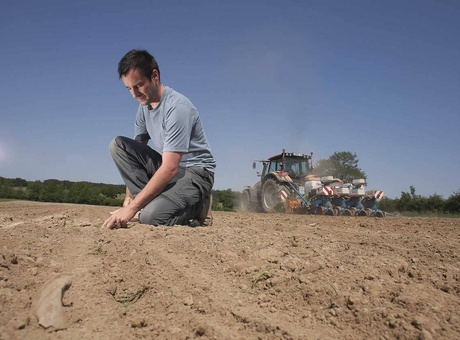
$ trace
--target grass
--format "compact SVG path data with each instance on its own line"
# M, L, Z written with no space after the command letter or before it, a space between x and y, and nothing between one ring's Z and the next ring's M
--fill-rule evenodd
M419 217L438 218L460 218L460 214L456 214L439 212L401 212L400 214L401 216L410 217Z
M15 199L0 198L0 202L4 202L15 201Z
M144 293L149 289L145 286L141 288L134 292L128 293L122 295L118 294L117 296L116 292L116 288L113 290L108 292L114 299L117 302L122 304L126 306L134 303L142 297Z
M252 286L253 289L255 286L259 281L266 280L272 277L272 274L270 272L266 271L261 271L263 272L258 273L256 277L253 281Z
M106 254L107 252L107 251L103 249L101 244L99 244L94 250L89 253L91 255L97 255Z

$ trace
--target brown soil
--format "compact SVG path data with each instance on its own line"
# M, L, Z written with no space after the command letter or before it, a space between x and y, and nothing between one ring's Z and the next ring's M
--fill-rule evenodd
M128 229L108 230L99 228L113 208L93 206L23 202L0 202L0 339L338 339L441 339L460 339L460 333L460 223L459 219L337 217L250 213L214 212L214 226L201 228L175 227L153 227L132 222ZM64 313L69 323L67 329L56 331L43 328L32 312L32 301L46 281L60 274L71 275L72 286L65 292L62 302Z

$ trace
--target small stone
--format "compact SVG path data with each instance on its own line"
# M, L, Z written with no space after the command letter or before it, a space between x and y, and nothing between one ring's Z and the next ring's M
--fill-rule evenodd
M18 260L16 255L14 254L13 253L11 260L11 264L18 264Z
M419 339L422 340L432 340L433 338L430 332L426 330L422 330L419 336Z
M131 327L134 328L142 328L147 326L147 323L144 318L136 320L131 321Z
M184 302L183 300L184 305L188 306L192 306L194 304L193 297L191 296L187 296L184 300Z
M29 324L30 320L28 317L24 319L17 318L15 317L9 322L10 326L14 329L20 330L23 329Z
M299 277L299 282L302 283L308 283L308 281L309 281L307 276L306 275L302 275L302 273Z

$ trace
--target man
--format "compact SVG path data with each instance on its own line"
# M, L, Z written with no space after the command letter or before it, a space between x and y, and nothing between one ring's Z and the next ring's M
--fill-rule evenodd
M110 144L110 152L126 186L126 197L122 207L114 212L105 221L103 226L110 229L126 227L128 222L140 211L139 220L142 224L163 225L188 224L192 226L205 225L211 223L205 219L210 206L211 192L214 181L214 171L216 164L211 152L198 112L188 98L161 83L159 67L154 57L144 50L132 50L121 59L118 66L119 77L135 99L140 102L135 121L135 139L118 136ZM150 138L154 148L146 145Z

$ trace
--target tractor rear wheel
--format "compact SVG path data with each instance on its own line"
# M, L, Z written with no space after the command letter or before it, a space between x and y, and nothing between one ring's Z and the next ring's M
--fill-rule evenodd
M261 202L263 210L268 213L274 212L276 207L280 205L283 201L281 197L281 192L284 187L280 185L273 179L267 179L264 184L262 188Z

